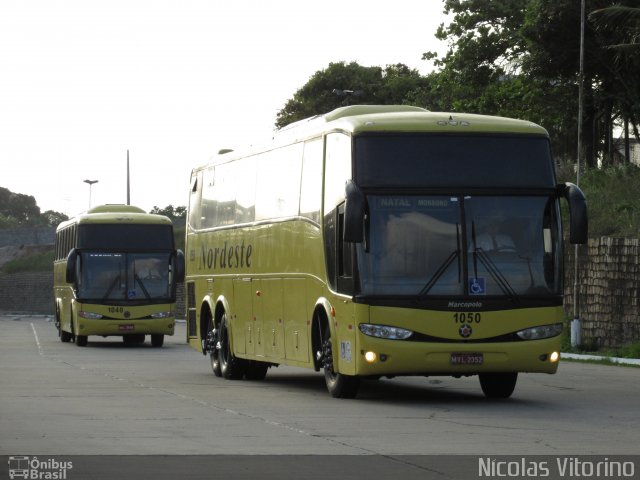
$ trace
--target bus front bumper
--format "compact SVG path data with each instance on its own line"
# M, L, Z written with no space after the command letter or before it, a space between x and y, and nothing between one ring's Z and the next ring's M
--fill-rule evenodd
M434 343L388 340L360 336L358 349L355 353L356 375L370 376L417 375L470 375L487 372L530 372L554 374L557 370L560 356L560 337L529 341L496 343Z

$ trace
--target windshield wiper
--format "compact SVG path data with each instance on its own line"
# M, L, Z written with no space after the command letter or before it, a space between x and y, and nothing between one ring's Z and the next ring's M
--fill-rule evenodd
M478 278L477 265L477 261L479 258L481 264L484 266L494 280L498 285L505 295L515 301L519 300L517 294L506 278L499 269L488 254L481 248L477 247L475 228L475 222L472 222L472 239L473 243L474 271L475 278Z
M460 247L460 237L459 224L456 224L457 249L451 253L439 267L431 278L419 293L420 296L425 296L433 287L447 270L454 260L458 259L458 283L460 283L461 277L461 267L459 257L461 252Z
M151 298L144 284L140 278L137 274L138 273L134 273L134 278L141 288L146 298L150 300Z
M103 297L103 301L109 298L113 290L120 281L121 277L120 273L119 275L115 277L113 281L111 283L106 293Z

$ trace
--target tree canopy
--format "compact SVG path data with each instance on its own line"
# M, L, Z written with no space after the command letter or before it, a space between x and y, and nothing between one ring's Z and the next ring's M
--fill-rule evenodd
M427 81L418 71L403 64L390 65L386 67L365 67L355 63L336 62L330 63L328 67L315 73L303 87L298 90L277 115L276 127L281 128L290 123L324 113L343 106L354 104L406 104L410 98L423 88Z
M443 0L444 9L452 21L440 26L434 36L448 43L448 51L441 57L432 52L424 53L423 59L433 61L437 71L424 76L402 64L380 67L364 67L354 63L331 63L326 69L316 72L304 86L299 89L278 114L276 123L277 127L349 104L415 104L431 110L489 114L528 119L542 125L549 131L557 158L573 163L577 156L578 93L580 56L580 2L573 0ZM588 167L600 161L605 165L623 162L614 148L613 134L614 126L626 126L627 137L632 134L640 141L640 10L636 0L588 0L585 22L584 101L582 147ZM335 95L348 90L350 95Z
M42 213L33 196L13 192L6 188L0 186L0 228L8 228L29 225L39 225L56 226L61 222L69 218L62 213L49 210Z

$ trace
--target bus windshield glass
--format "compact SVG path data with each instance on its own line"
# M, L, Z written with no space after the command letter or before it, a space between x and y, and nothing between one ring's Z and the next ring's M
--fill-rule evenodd
M366 244L358 244L357 253L361 294L377 296L498 296L511 297L560 295L561 280L560 242L557 204L553 198L541 196L430 196L408 195L401 196L369 195L368 200L370 219Z
M552 188L555 184L549 141L546 137L508 135L492 136L486 135L478 136L418 134L363 135L355 138L355 173L357 183L362 187L423 187L446 188L459 187Z
M170 301L173 293L172 282L172 274L173 270L172 257L169 253L117 253L95 252L82 252L78 264L79 271L78 280L78 298L84 300L133 302L138 301Z

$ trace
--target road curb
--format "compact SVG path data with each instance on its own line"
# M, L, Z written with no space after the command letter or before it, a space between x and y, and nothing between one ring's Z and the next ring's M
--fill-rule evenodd
M567 353L561 353L561 358L577 360L589 360L600 361L607 360L613 363L631 365L635 365L640 366L640 359L613 357L594 355L579 354Z

